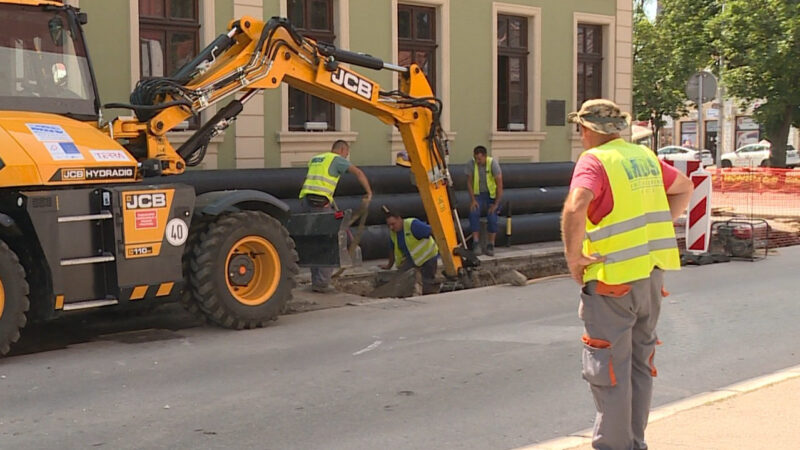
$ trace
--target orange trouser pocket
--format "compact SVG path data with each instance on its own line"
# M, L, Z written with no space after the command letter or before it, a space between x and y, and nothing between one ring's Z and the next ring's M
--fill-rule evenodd
M584 344L582 359L583 367L582 376L586 381L595 386L603 386L607 387L617 385L616 377L614 373L610 342L605 340L592 338L585 334L582 339Z
M607 284L601 281L598 281L596 287L596 294L603 296L615 298L619 298L624 296L628 294L631 290L631 286L626 284L614 285Z

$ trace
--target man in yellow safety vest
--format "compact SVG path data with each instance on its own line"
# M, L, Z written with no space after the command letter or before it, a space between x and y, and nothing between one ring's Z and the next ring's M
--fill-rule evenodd
M663 163L647 148L626 142L619 136L630 124L630 116L609 100L598 99L585 102L580 110L569 115L570 122L579 124L584 152L577 162L562 217L562 230L566 259L572 278L582 287L579 317L584 321L583 350L583 377L590 385L597 409L592 446L597 449L647 449L644 437L652 395L652 379L657 373L654 363L655 347L658 341L655 329L659 315L662 295L667 295L663 287L663 271L680 269L680 263L673 223L687 207L694 187L688 178L670 166Z
M354 174L365 191L365 199L368 203L372 196L372 190L369 182L363 171L349 161L349 144L342 140L337 140L332 146L331 151L313 156L308 164L308 171L301 190L299 196L303 210L308 211L322 211L335 208L334 195L340 177L347 172ZM333 270L328 268L311 267L312 287L313 292L328 293L334 290L330 285Z
M485 212L487 220L488 241L486 247L486 254L493 257L497 230L498 215L500 210L500 204L503 194L503 183L502 172L498 161L487 155L487 149L483 146L475 146L473 153L473 160L466 166L467 184L467 189L470 196L470 209L469 220L473 239L471 246L476 255L480 253L479 239L480 235L480 217Z
M388 270L396 265L399 271L403 272L414 269L419 269L422 276L422 294L438 293L438 287L435 281L439 250L432 236L432 229L427 223L415 218L408 218L404 219L399 215L391 211L384 205L383 210L386 216L386 223L389 228L392 247L389 258L388 264L381 268Z

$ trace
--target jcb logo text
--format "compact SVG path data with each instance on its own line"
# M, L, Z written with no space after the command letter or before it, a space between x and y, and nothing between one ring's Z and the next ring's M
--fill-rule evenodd
M162 193L143 193L141 194L133 194L125 196L125 206L127 210L140 209L163 208L167 206L167 201L166 194Z
M85 173L84 169L80 168L81 169L61 169L61 178L64 180L85 180Z
M373 90L373 83L363 79L352 73L339 68L331 76L331 81L336 84L345 88L371 101Z

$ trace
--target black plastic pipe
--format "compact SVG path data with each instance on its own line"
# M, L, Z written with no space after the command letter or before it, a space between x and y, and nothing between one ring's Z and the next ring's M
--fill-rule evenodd
M502 164L504 187L503 204L510 204L514 212L512 235L508 238L502 233L498 233L496 245L504 246L509 239L511 245L560 240L559 218L574 166L571 162L559 163ZM389 166L370 166L362 168L370 180L374 194L368 213L367 225L361 239L362 253L365 259L385 258L388 254L389 236L381 206L385 204L403 216L427 220L418 191L411 181L410 171L405 168ZM146 182L155 184L182 183L193 185L198 194L213 191L237 189L252 189L267 192L286 201L292 211L299 211L298 193L306 173L306 168L281 168L277 169L248 169L191 171L179 176L148 178ZM348 174L342 177L336 192L336 200L340 209L359 210L363 191L354 176ZM450 165L456 191L456 201L463 228L468 233L469 198L466 189L466 165ZM505 228L505 218L501 216L499 226L501 230Z
M509 189L504 192L503 203L512 203L515 216L528 214L554 212L560 212L568 191L568 187L554 187L550 188L537 188ZM386 205L391 210L404 217L413 217L428 221L419 194L411 193L407 194L383 195L375 195L370 204L366 225L384 224L385 216L381 209L381 205ZM337 205L341 210L352 209L355 213L360 208L362 196L349 196L336 198ZM469 210L469 195L464 191L456 193L459 216L464 219L468 218ZM287 199L286 202L289 206L291 211L299 211L300 203L298 199ZM504 214L501 208L500 215Z
M568 186L574 169L574 162L548 162L546 163L523 163L501 164L504 187L509 189L531 187L562 186ZM466 190L467 177L466 172L466 164L450 165L450 170L456 190Z
M282 199L297 198L306 173L306 168L249 169L189 171L179 176L147 178L146 182L155 184L176 183L186 183L194 186L198 194L211 191L239 189L253 189L263 191ZM568 186L574 166L570 161L557 163L523 163L502 165L504 188L509 189L556 186ZM370 181L375 195L407 193L417 193L416 189L412 183L410 169L392 166L367 166L362 168ZM363 195L363 190L353 175L345 174L340 181L336 193L337 197ZM454 186L457 191L466 191L466 176L464 163L449 166L454 179Z

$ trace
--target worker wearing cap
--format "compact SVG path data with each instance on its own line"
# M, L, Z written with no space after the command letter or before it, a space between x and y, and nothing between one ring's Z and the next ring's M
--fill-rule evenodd
M415 218L409 218L403 219L400 215L391 211L384 205L383 210L386 217L386 223L389 228L392 247L387 264L381 268L388 271L395 265L400 272L416 269L420 270L422 277L422 294L429 294L439 292L435 280L438 257L438 248L432 236L432 229L427 223Z
M655 330L663 294L663 270L679 270L681 265L672 222L687 208L693 187L688 178L670 166L663 163L647 148L626 142L619 135L630 126L630 116L611 101L599 99L585 102L580 110L569 115L570 122L578 123L584 152L577 162L562 217L562 230L566 259L572 278L582 286L579 316L584 321L583 377L590 385L597 410L592 446L597 449L647 449L644 437L652 395L652 378L658 375L654 364L655 348L658 341Z
M406 151L401 151L397 153L395 160L395 165L399 167L407 168L411 167L410 159ZM409 171L410 184L415 187L417 186L416 179L413 172Z
M337 140L332 146L331 151L313 156L308 164L308 171L301 190L299 196L303 210L308 211L323 211L335 208L334 195L339 180L342 175L348 172L354 174L366 193L364 197L367 202L372 198L371 186L363 171L349 161L349 144L342 140ZM329 268L311 267L312 281L312 291L324 293L334 291L330 284L333 269Z
M494 256L494 249L497 231L498 214L503 193L503 181L501 169L498 161L487 155L487 149L482 146L475 146L473 153L473 160L466 165L467 189L470 196L470 209L469 220L473 238L472 243L472 248L477 254L480 250L479 242L480 234L480 217L485 211L487 219L488 242L486 248L487 256Z

